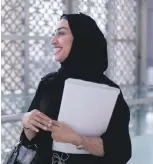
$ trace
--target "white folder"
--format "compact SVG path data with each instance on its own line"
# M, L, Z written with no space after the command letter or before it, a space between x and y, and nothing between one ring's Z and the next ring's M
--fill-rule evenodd
M111 87L107 85L90 82L76 79L66 79L63 94L58 120L64 122L68 125L76 132L81 135L86 136L93 136L98 137L100 136L106 131L112 115L113 110L115 106L116 101L120 91L118 88ZM53 140L53 144L52 149L58 151L67 153L78 154L88 154L90 153L84 150L80 150L76 149L76 146L68 143L62 143L54 141Z

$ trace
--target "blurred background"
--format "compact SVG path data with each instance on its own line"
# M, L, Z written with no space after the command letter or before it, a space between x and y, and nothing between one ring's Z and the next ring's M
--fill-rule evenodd
M132 141L133 156L129 163L132 164L153 164L153 0L2 0L1 11L1 34L2 38L1 49L1 93L2 97L1 104L1 134L2 138L1 151L2 162L5 157L7 152L15 145L19 138L22 126L21 121L22 114L27 111L41 77L50 72L56 71L59 67L59 64L54 63L52 60L52 51L50 42L53 31L60 17L64 13L71 13L82 12L89 15L94 18L107 39L108 47L109 69L105 72L108 77L120 85L131 112L131 118L129 127Z

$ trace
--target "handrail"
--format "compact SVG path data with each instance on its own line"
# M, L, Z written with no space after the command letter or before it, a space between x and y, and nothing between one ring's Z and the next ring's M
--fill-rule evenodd
M148 104L153 104L153 97L148 97L146 98L132 99L126 100L127 104L130 106L142 105L145 104L143 105Z
M153 97L147 97L149 98L144 98L132 100L128 100L126 101L129 106L143 105L148 104L153 104ZM17 114L5 115L1 116L1 123L5 123L9 122L20 121L25 113L19 113L21 114Z
M19 113L21 114L17 114L5 115L1 116L1 123L5 123L10 122L20 121L25 113Z

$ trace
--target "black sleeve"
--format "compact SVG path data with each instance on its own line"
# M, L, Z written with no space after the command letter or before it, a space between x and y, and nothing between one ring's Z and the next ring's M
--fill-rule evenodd
M26 112L29 112L33 110L34 109L38 109L39 111L39 107L41 96L41 81L40 81L37 89L34 97L32 101L30 106L29 107L28 111Z
M41 81L40 81L34 97L29 108L27 112L29 112L33 110L34 109L38 109L39 111L39 107L41 96ZM30 141L29 141L24 132L24 130L22 130L20 137L20 142L21 140L23 144L26 145L36 143L36 141L37 137L35 137Z
M126 164L127 162L131 157L131 142L129 134L129 127L130 113L129 108L123 97L122 93L120 93L117 100L112 116L108 127L107 130L101 137L103 139L104 147L104 151L105 153L104 158L105 164Z

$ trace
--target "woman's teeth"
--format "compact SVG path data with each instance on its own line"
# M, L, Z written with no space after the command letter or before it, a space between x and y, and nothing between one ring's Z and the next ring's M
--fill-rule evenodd
M61 50L61 48L54 48L54 55L58 55Z

